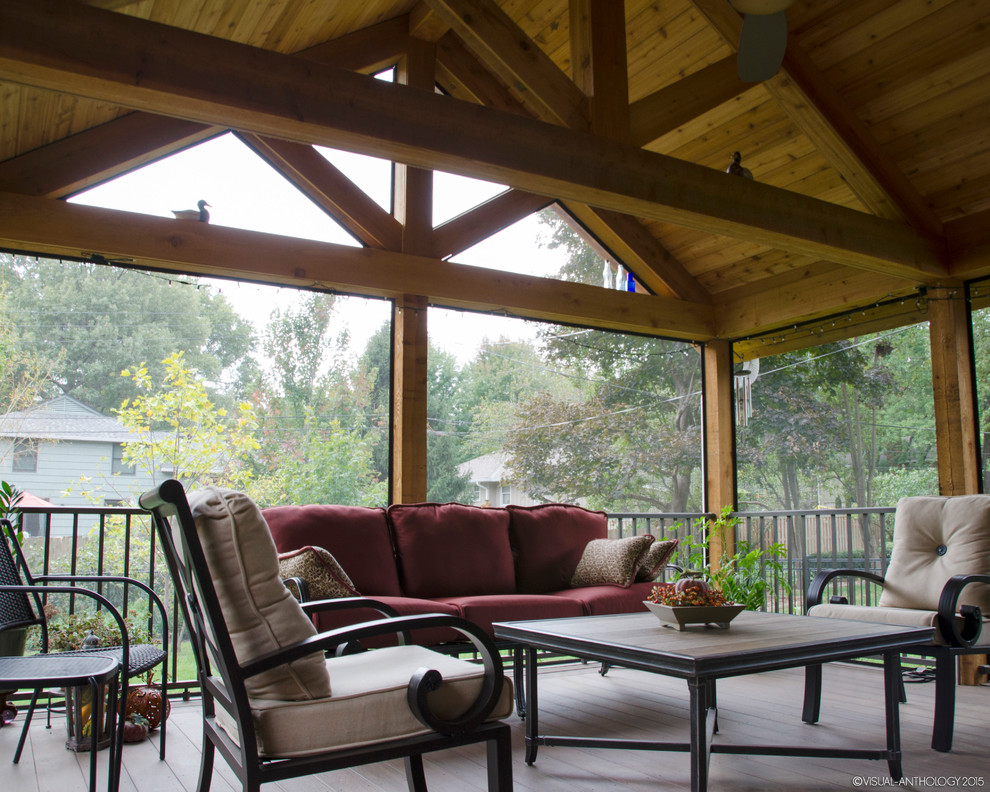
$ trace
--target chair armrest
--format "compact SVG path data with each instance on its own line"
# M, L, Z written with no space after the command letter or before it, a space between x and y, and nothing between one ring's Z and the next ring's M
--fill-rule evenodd
M356 640L418 628L450 627L463 634L474 646L483 663L485 674L479 696L462 716L452 721L442 720L429 708L428 695L440 686L442 678L438 671L425 668L418 669L411 679L407 694L407 700L414 715L429 728L443 734L464 734L484 721L494 708L500 695L504 681L502 660L491 638L473 623L456 616L441 614L424 614L371 621L319 634L293 645L265 655L241 666L245 678L251 677L316 651L324 651Z
M308 585L304 579L300 577L281 578L283 583L293 596L301 603L306 603L310 598ZM291 586L295 587L296 591L294 594Z
M883 577L867 570L845 569L836 569L819 572L811 582L806 593L805 612L812 607L821 603L821 599L825 588L832 580L838 577L848 577L864 579L874 582L882 586L885 582Z
M400 613L390 605L371 598L363 597L348 597L312 601L300 603L303 610L307 615L312 615L317 613L365 608L375 610L387 618L400 618ZM338 654L344 652L361 651L360 645L355 641L348 642L349 646L342 644L338 649ZM405 630L398 631L400 645L407 645L413 643L410 634Z
M164 646L168 647L168 620L166 608L160 597L150 586L139 580L125 576L109 575L47 575L32 578L35 583L44 582L54 582L58 583L69 582L96 583L120 583L126 586L134 585L144 591L148 596L151 603L157 608L162 625L162 640ZM79 593L82 589L72 587L72 593ZM49 590L56 587L45 586Z
M965 587L973 583L981 583L990 584L990 575L970 574L972 575L955 575L949 578L940 595L937 619L940 633L950 646L963 647L973 646L979 638L982 630L982 613L978 607L966 605L958 606L958 600ZM961 628L956 618L957 613L963 618Z
M121 644L122 654L121 658L122 680L125 701L126 697L127 678L126 671L129 667L129 636L125 621L114 605L103 595L85 588L78 588L70 586L34 585L30 586L18 585L0 585L0 592L49 593L55 590L61 593L73 594L90 597L102 605L117 623L121 633Z

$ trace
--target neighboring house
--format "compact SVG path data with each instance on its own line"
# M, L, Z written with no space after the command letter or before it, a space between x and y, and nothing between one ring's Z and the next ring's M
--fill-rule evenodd
M520 485L512 483L506 467L507 455L501 452L495 452L466 461L458 466L458 474L468 476L470 481L475 487L475 498L473 503L480 506L535 505L538 501L533 500Z
M71 397L61 396L28 410L8 413L0 418L0 478L57 506L133 505L140 494L155 485L153 476L123 463L123 444L138 439L117 420L106 416ZM159 471L158 479L167 478L167 471ZM60 526L59 532L67 531L66 526ZM25 529L30 531L34 526L26 524Z

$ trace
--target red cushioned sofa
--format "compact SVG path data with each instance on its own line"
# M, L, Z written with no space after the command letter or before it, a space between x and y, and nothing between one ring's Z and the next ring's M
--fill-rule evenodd
M569 584L589 540L607 538L606 514L575 506L554 504L525 507L485 508L453 503L393 505L386 509L328 505L278 506L263 511L280 554L308 546L323 547L335 557L359 594L390 605L402 616L436 612L462 616L492 633L492 622L620 613L640 611L653 582L634 582L630 586L594 585L572 588ZM378 617L377 612L362 610L319 614L318 628L324 630ZM443 630L413 632L414 642L435 647L457 639L456 635Z

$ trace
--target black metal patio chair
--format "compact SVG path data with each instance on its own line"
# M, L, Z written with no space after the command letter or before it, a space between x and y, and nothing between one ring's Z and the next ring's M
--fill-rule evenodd
M10 522L0 519L0 583L5 589L0 595L0 631L38 626L40 630L40 653L64 656L95 654L116 657L126 671L122 675L125 683L131 678L143 676L160 665L162 669L161 688L163 702L167 694L168 624L166 609L159 596L147 584L129 577L110 575L55 575L33 576ZM143 591L154 606L162 631L162 647L151 644L131 644L125 639L120 646L110 647L100 646L49 653L48 623L42 598L54 594L84 596L97 600L103 609L110 603L102 596L94 597L91 588L101 585L116 584L135 587ZM159 733L159 757L164 760L166 741L166 720L163 713ZM14 757L15 764L19 761L27 729L28 717ZM35 689L28 713L33 714L40 692ZM122 694L122 703L127 701L126 689Z
M865 570L842 569L820 572L810 584L806 598L806 614L813 616L935 627L934 641L914 647L911 653L935 659L935 710L931 748L941 752L951 751L955 709L956 658L961 655L990 653L990 640L981 637L985 613L990 612L990 494L948 497L905 497L897 504L891 558L884 577ZM850 584L823 603L826 590L855 577L882 586L882 592L876 605L849 605ZM821 702L822 666L807 668L803 720L811 724L818 721Z
M374 607L380 603L362 597L299 604L279 578L277 554L268 526L256 505L244 494L208 487L187 495L180 483L171 479L140 498L141 507L151 511L191 638L203 697L203 740L198 791L209 790L217 750L239 778L245 792L256 792L263 783L399 758L404 760L409 788L415 792L426 789L423 754L484 741L487 747L487 776L489 792L508 792L512 789L510 727L497 719L512 713L512 687L504 678L502 662L490 638L472 623L446 614L385 618L317 634L309 615L325 608ZM360 640L420 627L449 627L458 630L475 646L481 665L406 644L360 652Z

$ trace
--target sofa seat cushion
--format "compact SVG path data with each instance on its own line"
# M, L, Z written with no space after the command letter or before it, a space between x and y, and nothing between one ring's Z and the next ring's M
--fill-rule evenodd
M418 615L436 613L447 615L459 616L461 611L455 606L432 600L404 597L376 596L372 598L392 607L402 616ZM356 608L342 611L320 613L316 615L317 628L322 632L376 619L383 618L377 611L366 608ZM443 643L466 640L462 634L450 628L434 628L430 629L411 631L411 638L418 645L431 646ZM373 648L397 645L397 637L392 634L364 640L362 644L367 648Z
M461 616L477 625L493 636L493 622L573 617L585 615L580 602L546 595L516 594L495 596L470 596L450 598L441 598L441 602L458 607Z
M834 618L840 618L902 626L931 627L935 629L933 644L940 645L947 644L939 629L937 621L937 611L876 606L864 606L824 603L808 609L808 616ZM956 616L959 631L963 628L962 618ZM984 630L988 629L988 619L983 619Z
M564 589L553 593L553 596L572 600L581 604L585 615L608 615L644 611L648 609L643 604L654 586L654 582L639 582L625 588L612 585L603 585Z
M439 670L444 682L430 697L432 707L443 718L454 718L463 714L478 696L484 671L482 666L416 646L401 646L325 660L334 688L334 696L322 699L302 702L278 702L252 699L250 703L261 755L268 757L297 757L362 746L386 740L431 733L412 713L407 702L407 689L412 674L419 668L426 667ZM513 711L512 683L506 678L500 698L489 720L505 718ZM237 741L236 726L218 707L218 722Z
M489 509L453 503L441 504L394 504L387 509L387 516L394 535L399 561L403 593L410 597L429 598L480 595L508 594L515 592L515 577L509 534L509 514L503 509Z
M525 594L542 594L567 588L586 546L590 541L608 538L607 516L604 512L587 510L581 507L563 504L545 504L529 507L510 505L505 508L511 517L510 534L514 556L517 592Z
M284 553L308 546L325 548L333 556L350 579L355 589L366 596L388 595L397 596L401 594L398 574L392 542L384 509L334 505L289 505L268 508L263 511L279 553Z
M242 664L302 641L314 635L316 630L280 579L276 549L268 526L256 504L245 494L214 487L205 487L189 494L188 502L237 661ZM325 669L322 652L315 652L290 663L246 679L245 686L249 696L260 699L297 700L319 699L331 695L330 682Z

